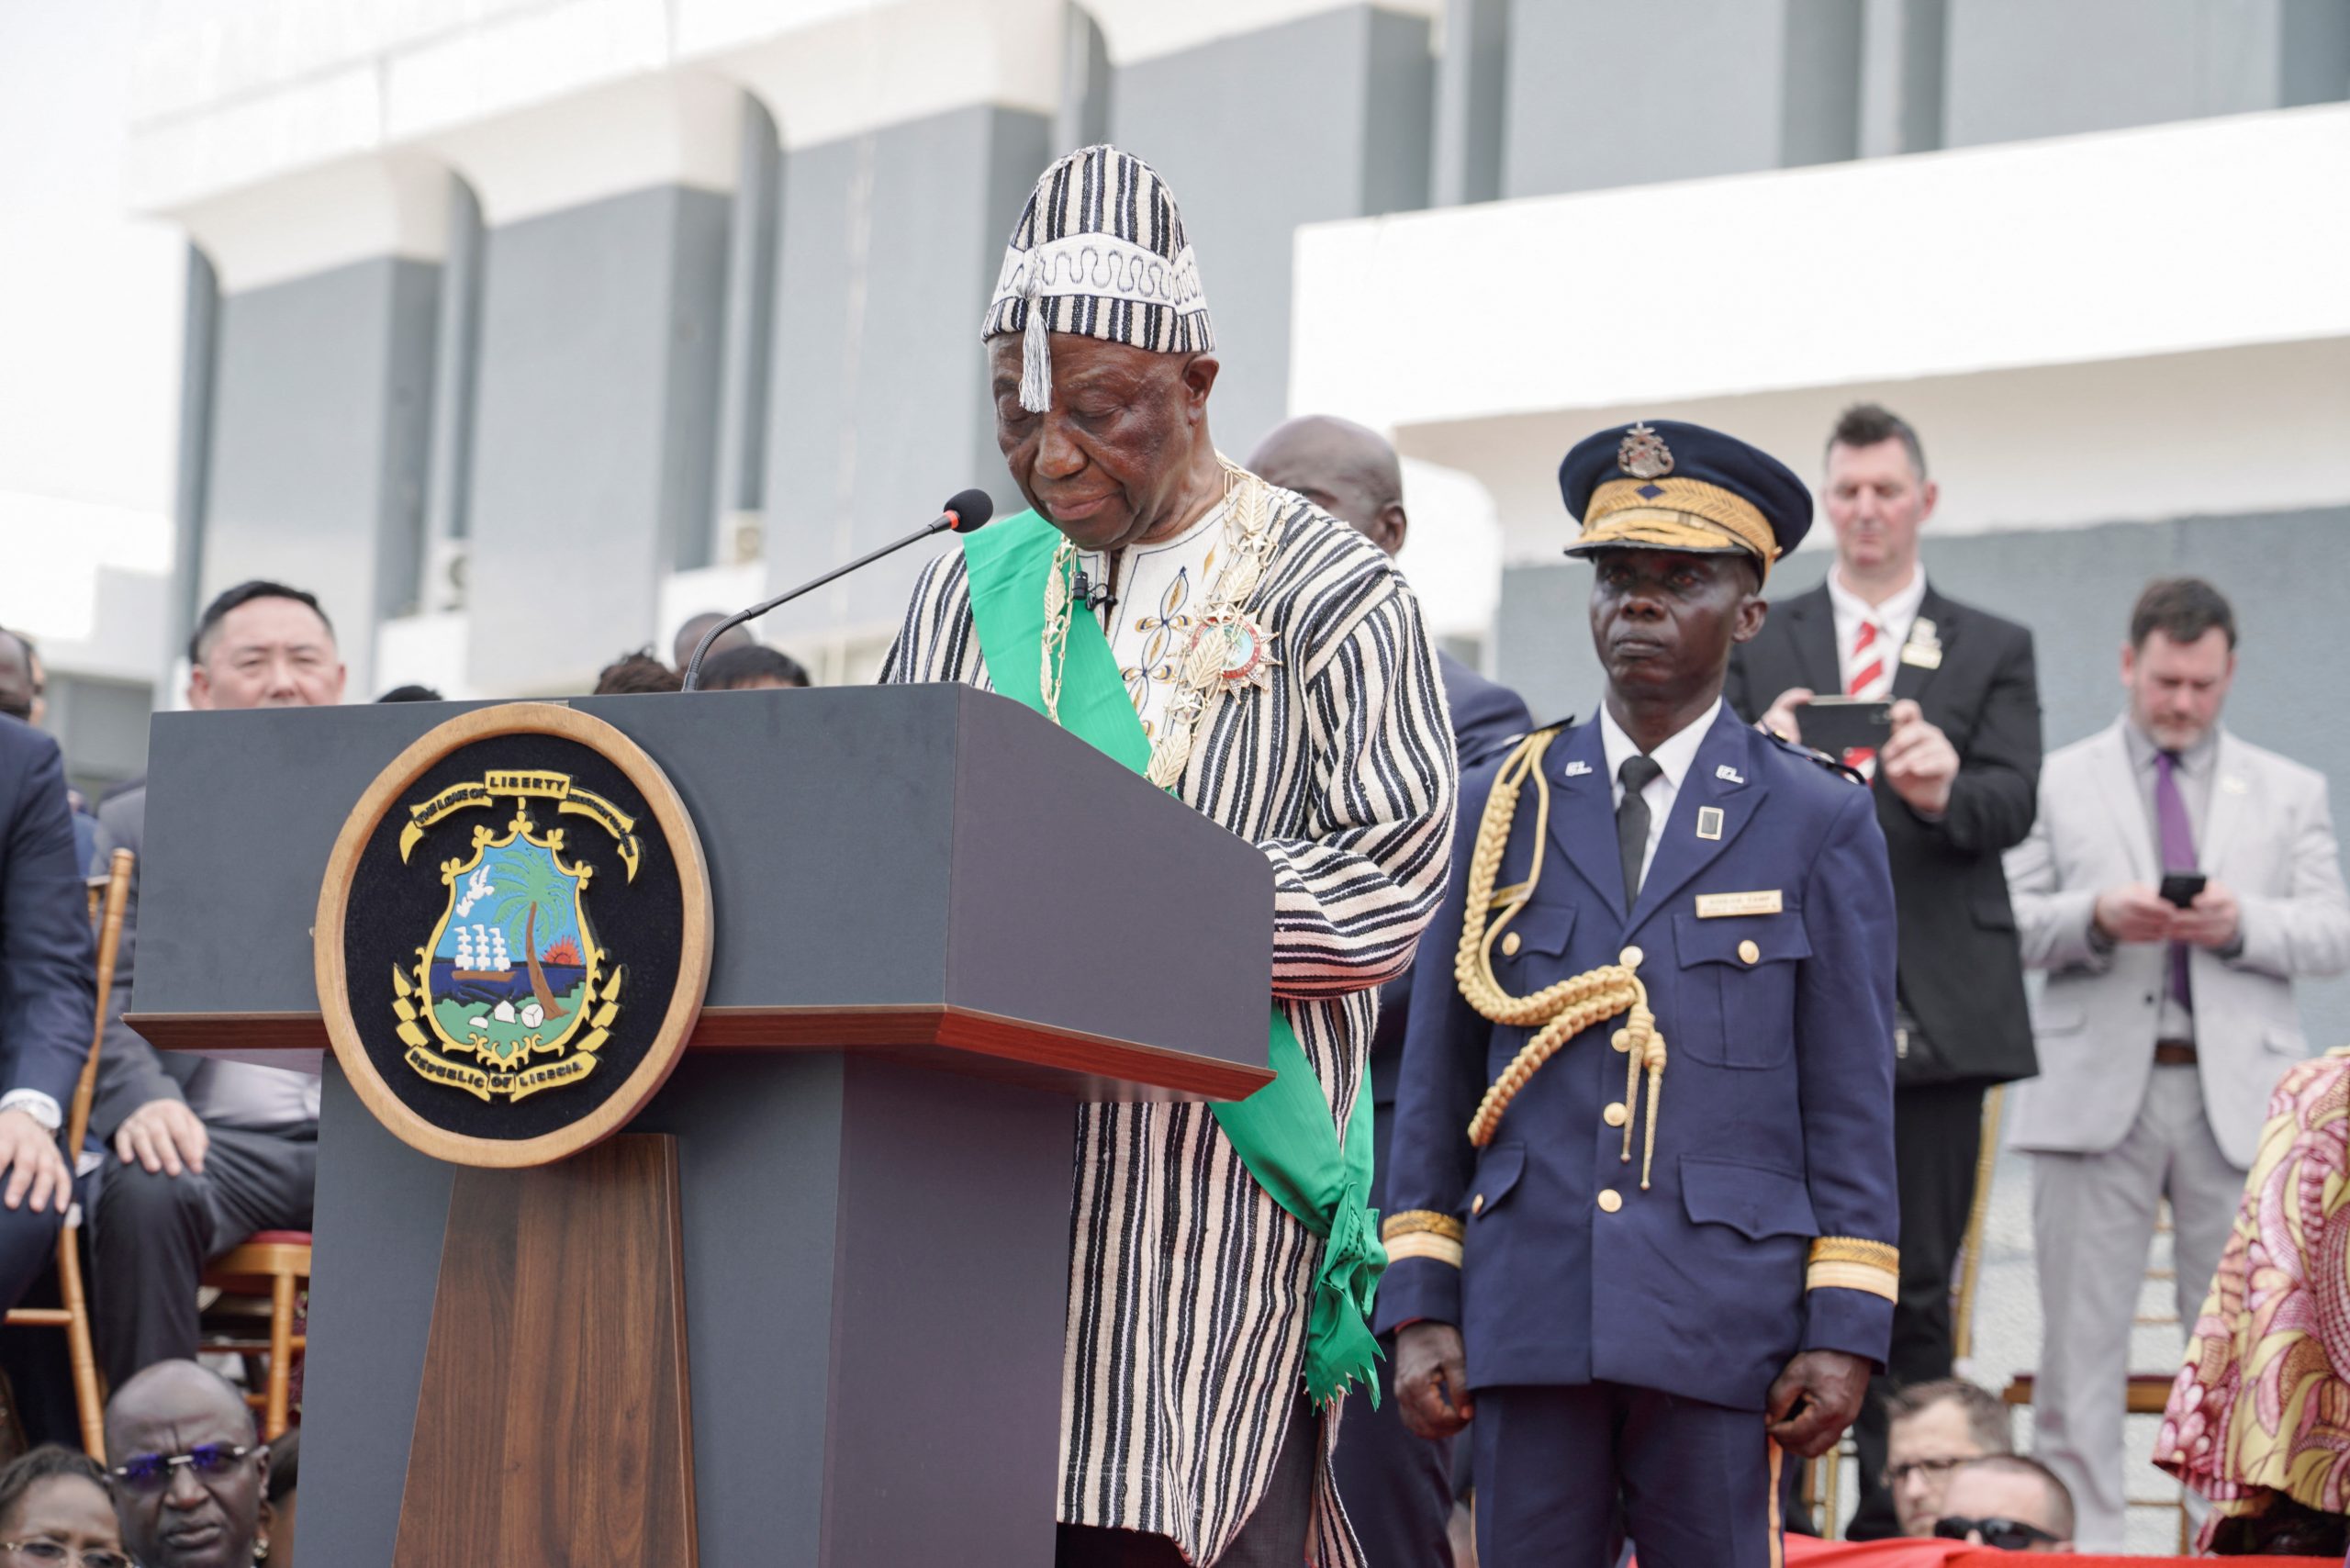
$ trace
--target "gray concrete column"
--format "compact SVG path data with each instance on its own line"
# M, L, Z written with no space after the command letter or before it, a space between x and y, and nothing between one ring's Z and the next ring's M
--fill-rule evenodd
M1499 197L1507 91L1509 0L1447 0L1444 16L1445 47L1437 62L1432 203L1440 207L1491 200Z
M2036 0L1949 0L1947 145L1962 146L2105 129L2336 100L2350 95L2350 6L2342 0L2072 0L2054 6Z
M492 228L487 235L481 316L467 574L468 679L485 693L584 692L599 666L656 638L660 581L711 523L729 199L724 194L666 184Z
M979 330L1006 238L1033 182L1050 158L1050 117L1028 111L975 105L788 151L784 159L770 446L766 491L767 574L778 592L930 520L944 498L975 483L991 492L1002 516L1023 507L997 448ZM894 628L925 551L916 550L856 575L770 616L762 635L789 648L812 632L884 634Z
M1930 151L1942 145L1947 0L1865 0L1859 154L1870 157Z
M1634 7L1608 0L1513 0L1510 12L1503 194L1522 196L1751 172L1851 158L1859 151L1862 0L1657 0Z
M497 118L468 122L431 139L478 194L485 225L476 346L474 431L466 491L465 683L487 696L584 693L601 665L658 638L660 585L676 567L705 558L713 518L732 194L742 156L743 92L730 83L693 72L639 77Z
M1353 5L1119 67L1111 97L1113 140L1160 170L1181 205L1214 318L1222 370L1212 405L1212 427L1223 450L1240 457L1286 413L1293 234L1298 224L1424 207L1429 188L1435 69L1428 20L1365 5Z
M354 695L370 693L375 622L409 609L416 593L422 538L448 174L420 161L365 159L304 175L293 188L232 197L178 214L217 270L221 293L211 324L208 447L200 471L204 487L190 602L199 605L220 588L251 577L269 577L315 592L337 626Z

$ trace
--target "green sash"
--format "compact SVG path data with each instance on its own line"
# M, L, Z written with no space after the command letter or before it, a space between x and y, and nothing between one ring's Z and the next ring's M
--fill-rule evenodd
M1373 1170L1369 1083L1358 1089L1343 1154L1326 1100L1285 1015L1277 1006L1270 1011L1268 1056L1276 1079L1243 1102L1211 1104L1219 1125L1259 1184L1326 1246L1312 1300L1306 1361L1307 1392L1316 1404L1326 1403L1361 1377L1376 1406L1380 1390L1371 1368L1380 1352L1368 1326L1377 1281L1388 1261L1367 1199ZM975 627L995 690L1040 712L1045 590L1059 533L1031 510L963 539ZM1058 716L1061 727L1140 774L1148 767L1150 747L1108 643L1091 614L1070 616Z

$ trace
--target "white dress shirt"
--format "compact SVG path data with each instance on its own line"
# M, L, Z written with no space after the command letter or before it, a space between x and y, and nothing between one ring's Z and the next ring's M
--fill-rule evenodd
M1677 794L1705 736L1722 711L1719 699L1699 718L1661 744L1650 755L1663 771L1644 787L1642 794L1651 814L1641 868L1644 882ZM1611 782L1611 801L1620 807L1623 788L1617 778L1624 760L1641 750L1602 703L1601 722L1604 756Z
M1832 608L1838 651L1840 694L1881 700L1888 696L1902 648L1908 644L1928 585L1922 570L1913 567L1909 583L1882 603L1873 606L1841 584L1841 568L1831 569L1825 582ZM1864 690L1854 692L1852 682L1860 666L1881 656L1881 675ZM1867 654L1856 662L1854 649L1863 623L1874 623L1878 636Z
M224 1060L208 1063L209 1069L186 1092L190 1106L205 1122L260 1131L277 1131L319 1120L321 1077L318 1071Z

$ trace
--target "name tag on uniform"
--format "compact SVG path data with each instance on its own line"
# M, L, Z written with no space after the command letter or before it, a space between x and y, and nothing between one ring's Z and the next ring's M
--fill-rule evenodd
M1701 919L1775 914L1783 913L1783 890L1759 890L1697 895L1695 902L1695 913Z

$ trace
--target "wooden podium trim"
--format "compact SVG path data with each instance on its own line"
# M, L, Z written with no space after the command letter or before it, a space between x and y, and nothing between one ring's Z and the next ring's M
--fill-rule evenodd
M453 1182L393 1559L406 1568L693 1568L699 1560L677 1147L673 1136L626 1134L560 1166L517 1171L461 1170Z
M634 741L608 722L557 702L508 702L469 711L444 722L418 738L379 773L346 819L326 866L313 928L313 963L327 1039L364 1104L394 1135L430 1156L454 1163L495 1169L539 1165L564 1159L619 1131L648 1103L674 1070L700 1010L711 964L712 906L706 863L699 835L666 773ZM352 1021L342 941L350 885L364 849L397 801L426 770L457 749L483 739L529 734L550 734L585 745L619 768L644 797L674 856L684 909L679 972L654 1044L634 1070L600 1105L565 1126L536 1137L510 1140L473 1137L448 1132L414 1113L384 1081ZM210 1014L216 1026L234 1015Z
M1112 1036L1052 1026L975 1009L925 1004L838 1007L704 1006L686 1045L696 1051L772 1052L834 1049L909 1055L936 1067L1069 1092L1090 1081L1109 1089L1119 1082L1149 1080L1144 1095L1072 1093L1076 1099L1157 1098L1244 1099L1273 1080L1271 1069L1230 1062ZM316 1013L207 1014L130 1014L125 1022L160 1049L197 1049L227 1030L236 1033L240 1058L273 1051L316 1050L330 1046L323 1015Z
M1244 1099L1274 1080L1270 1070L954 1005L805 1008L746 1006L705 1008L691 1042L696 1049L760 1051L906 1047L928 1064L979 1075L1062 1087L1083 1082L1110 1086L1143 1079L1157 1092L1138 1098ZM1116 1099L1133 1096L1104 1092L1075 1098Z

